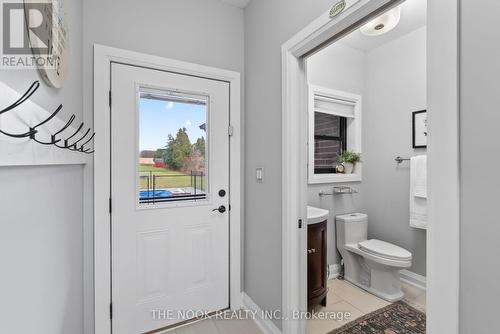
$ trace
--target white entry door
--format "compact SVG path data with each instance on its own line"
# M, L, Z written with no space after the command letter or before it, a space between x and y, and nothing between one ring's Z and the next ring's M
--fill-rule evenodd
M229 139L228 135L229 117L229 84L225 82L121 64L113 64L111 70L111 156L112 296L112 325L114 334L137 334L152 331L184 321L203 312L215 312L229 307Z

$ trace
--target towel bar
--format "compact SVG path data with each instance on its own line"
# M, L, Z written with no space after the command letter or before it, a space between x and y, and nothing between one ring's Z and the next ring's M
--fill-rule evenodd
M335 186L337 187L333 187L333 192L331 193L320 192L319 195L320 197L325 196L331 196L345 194L353 194L358 193L358 191L348 186Z
M410 158L403 158L399 156L395 158L395 161L399 164L400 164L404 161L410 161Z

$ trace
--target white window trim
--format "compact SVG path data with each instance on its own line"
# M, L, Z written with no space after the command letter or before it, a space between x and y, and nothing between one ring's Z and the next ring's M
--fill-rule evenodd
M357 182L362 181L362 163L356 165L355 173L351 174L314 174L314 128L315 124L314 119L314 115L315 111L314 107L315 95L322 95L327 97L349 101L354 104L354 118L348 122L347 129L347 149L362 154L362 97L359 95L342 91L314 85L309 85L308 110L308 161L308 184L352 182Z

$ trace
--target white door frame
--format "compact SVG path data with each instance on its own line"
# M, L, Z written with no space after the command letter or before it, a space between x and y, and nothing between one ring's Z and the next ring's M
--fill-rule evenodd
M242 210L243 188L241 173L241 160L242 136L240 103L240 74L236 72L189 63L105 46L99 45L94 45L94 127L96 134L95 138L94 169L94 298L95 334L111 334L110 306L111 300L111 260L109 199L110 195L110 115L109 98L112 63L119 63L217 80L228 82L230 86L230 124L233 128L233 134L230 138L230 200L231 208L229 212L230 240L229 258L230 272L230 308L236 310L241 307L241 263L241 241L240 237Z
M459 189L459 108L458 99L459 77L458 63L459 57L459 6L457 0L428 1L427 43L428 101L427 105L430 133L428 140L429 186L428 192L429 200L428 217L429 221L427 249L427 334L457 334L459 321ZM306 221L307 188L307 112L307 82L304 57L317 50L328 41L333 41L357 23L381 9L402 2L401 0L346 0L346 6L343 12L335 18L329 18L329 12L325 13L293 37L282 46L282 155L283 178L282 183L282 245L283 249L282 294L283 314L291 316L294 310L307 310L306 228L298 229L298 220ZM283 320L283 334L301 334L305 332L305 320Z

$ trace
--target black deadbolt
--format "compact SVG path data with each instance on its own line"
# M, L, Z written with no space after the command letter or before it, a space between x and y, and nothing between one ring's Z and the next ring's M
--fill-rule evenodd
M224 189L220 189L222 190L219 190L218 194L220 197L224 197L226 195L226 191Z

